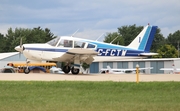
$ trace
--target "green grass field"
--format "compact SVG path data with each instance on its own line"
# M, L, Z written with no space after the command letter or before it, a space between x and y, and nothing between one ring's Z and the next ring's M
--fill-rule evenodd
M27 81L0 81L0 111L180 111L180 82L142 82L138 84L133 82L91 82L59 81L55 82Z

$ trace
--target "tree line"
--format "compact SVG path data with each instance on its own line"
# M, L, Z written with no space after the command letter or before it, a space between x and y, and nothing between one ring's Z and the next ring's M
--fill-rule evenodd
M20 40L22 37L22 43L43 43L47 42L52 39L56 37L50 30L51 29L46 28L44 29L40 27L37 27L32 29L26 28L15 28L14 31L11 27L7 30L7 34L3 35L5 34L0 33L0 53L7 52L14 52L15 50L14 48L20 44ZM161 32L160 28L158 28L156 32L155 37L152 44L151 51L151 52L155 52L160 54L156 56L152 56L155 58L174 58L179 57L179 50L180 30L178 30L173 33L171 33L165 38ZM128 25L122 26L117 28L117 32L107 33L106 34L104 40L104 42L108 43L112 42L112 44L127 45L142 31L143 27L144 26L136 26L136 24L132 25Z
M43 29L40 27L38 27L36 28L31 29L27 28L28 29L24 28L15 28L15 30L14 30L11 28L9 28L6 35L4 35L0 33L0 50L1 54L3 52L14 52L15 50L14 48L19 45L20 45L20 40L22 37L22 43L44 43L56 37L50 30L50 29L47 28Z

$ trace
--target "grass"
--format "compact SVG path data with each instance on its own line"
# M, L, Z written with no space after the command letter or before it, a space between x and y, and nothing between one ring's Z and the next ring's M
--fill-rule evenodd
M0 111L60 111L120 111L176 111L180 111L180 82L142 82L138 84L131 82L97 82L65 81L44 82L42 81L0 81Z

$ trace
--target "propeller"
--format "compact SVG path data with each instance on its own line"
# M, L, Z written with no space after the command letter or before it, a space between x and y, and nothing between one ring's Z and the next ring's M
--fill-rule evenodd
M20 48L22 48L22 38L20 38Z
M19 46L21 50L22 48L22 36L20 39L20 45ZM21 55L23 50L19 52L19 58L21 58Z
M21 57L21 53L22 54L24 49L25 49L22 43L22 38L20 38L20 45L15 47L15 50L19 52L19 59Z

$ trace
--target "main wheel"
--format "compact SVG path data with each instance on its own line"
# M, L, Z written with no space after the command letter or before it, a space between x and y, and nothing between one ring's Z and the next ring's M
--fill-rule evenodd
M73 73L71 74L77 75L79 73L79 69L72 67L71 72Z
M29 74L30 70L30 69L26 67L24 70L24 72L25 74Z
M68 66L64 66L63 68L63 72L67 74L70 72L70 67Z

